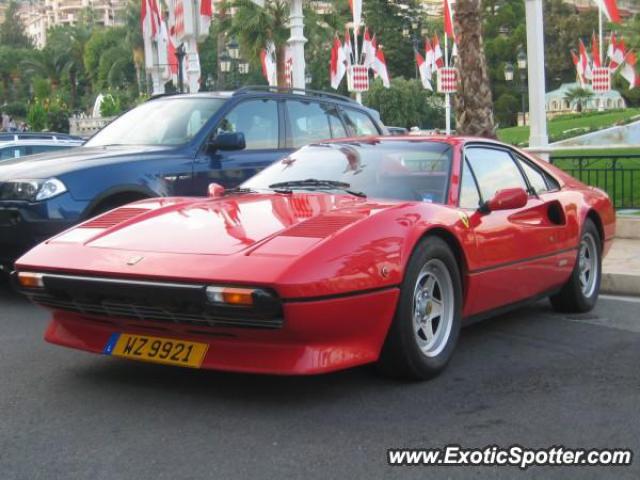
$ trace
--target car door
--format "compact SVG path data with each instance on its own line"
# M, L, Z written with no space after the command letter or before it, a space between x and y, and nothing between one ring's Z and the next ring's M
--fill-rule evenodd
M232 151L208 151L204 145L197 157L194 169L194 187L198 194L206 194L208 185L213 182L220 184L227 188L235 187L287 153L283 151L284 143L284 138L282 130L282 118L280 102L273 98L253 98L242 101L235 105L214 128L210 138L222 132L240 132L244 134L246 145L245 149Z
M469 226L474 230L477 251L475 267L469 272L474 293L469 295L473 303L469 308L474 314L516 302L544 292L562 283L565 279L574 253L563 240L565 227L563 214L556 209L558 203L552 198L546 199L534 192L524 171L510 150L496 146L474 145L464 148L464 154L463 171L461 177L460 207L469 209L475 200L481 205L492 198L498 190L512 188L522 188L529 193L527 204L521 208L488 212L477 208L469 212ZM472 195L475 188L477 197Z

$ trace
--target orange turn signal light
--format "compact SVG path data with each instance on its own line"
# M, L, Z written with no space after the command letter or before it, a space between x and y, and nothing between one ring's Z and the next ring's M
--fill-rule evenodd
M207 299L212 303L245 306L250 306L254 304L253 295L255 290L250 288L228 287L217 287L211 286L206 288Z
M26 272L19 272L17 275L18 282L21 287L28 288L43 288L44 286L42 273Z

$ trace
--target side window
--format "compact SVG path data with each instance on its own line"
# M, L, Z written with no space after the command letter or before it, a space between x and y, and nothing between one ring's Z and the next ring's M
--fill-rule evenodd
M344 124L338 114L337 109L332 109L327 112L327 114L329 117L329 121L331 129L332 138L338 138L349 137L347 132Z
M345 116L346 122L353 131L356 136L378 135L379 133L375 125L368 115L362 112L350 109L344 109L343 111Z
M324 106L314 102L308 102L293 100L286 100L287 116L291 131L291 146L295 148L314 142L331 138L331 131L328 114L325 110Z
M470 209L477 209L480 204L480 197L477 185L467 161L465 159L462 170L459 204L459 208Z
M510 154L505 151L497 149L472 147L467 149L465 152L468 162L474 172L483 201L487 201L493 197L497 191L509 188L522 188L526 190L527 186L521 173Z
M267 149L277 149L279 141L278 114L277 102L273 100L250 100L241 103L234 108L221 122L218 126L217 132L240 132L244 134L246 143L246 150Z
M532 188L537 194L549 191L543 175L539 170L533 167L530 163L519 156L516 156Z

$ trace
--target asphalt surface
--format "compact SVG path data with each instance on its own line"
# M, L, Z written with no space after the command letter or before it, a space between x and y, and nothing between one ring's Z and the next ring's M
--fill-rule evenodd
M122 361L48 345L41 339L48 314L0 287L0 479L114 479L369 478L640 478L640 302L603 298L592 314L573 316L554 314L544 302L464 329L453 361L441 377L426 383L404 383L380 378L368 367L328 375L305 378L243 375L191 370ZM627 447L636 453L631 467L533 467L523 472L514 467L388 467L385 452L389 447L441 447L452 442L467 447L520 444L529 447Z

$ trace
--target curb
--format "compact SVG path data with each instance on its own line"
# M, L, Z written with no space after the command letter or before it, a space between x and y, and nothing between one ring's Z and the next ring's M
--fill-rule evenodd
M603 271L600 289L601 293L618 295L635 296L640 296L640 275L636 275L620 273L612 273Z
M631 239L635 239L640 240L640 216L626 216L618 215L616 219L616 238Z

